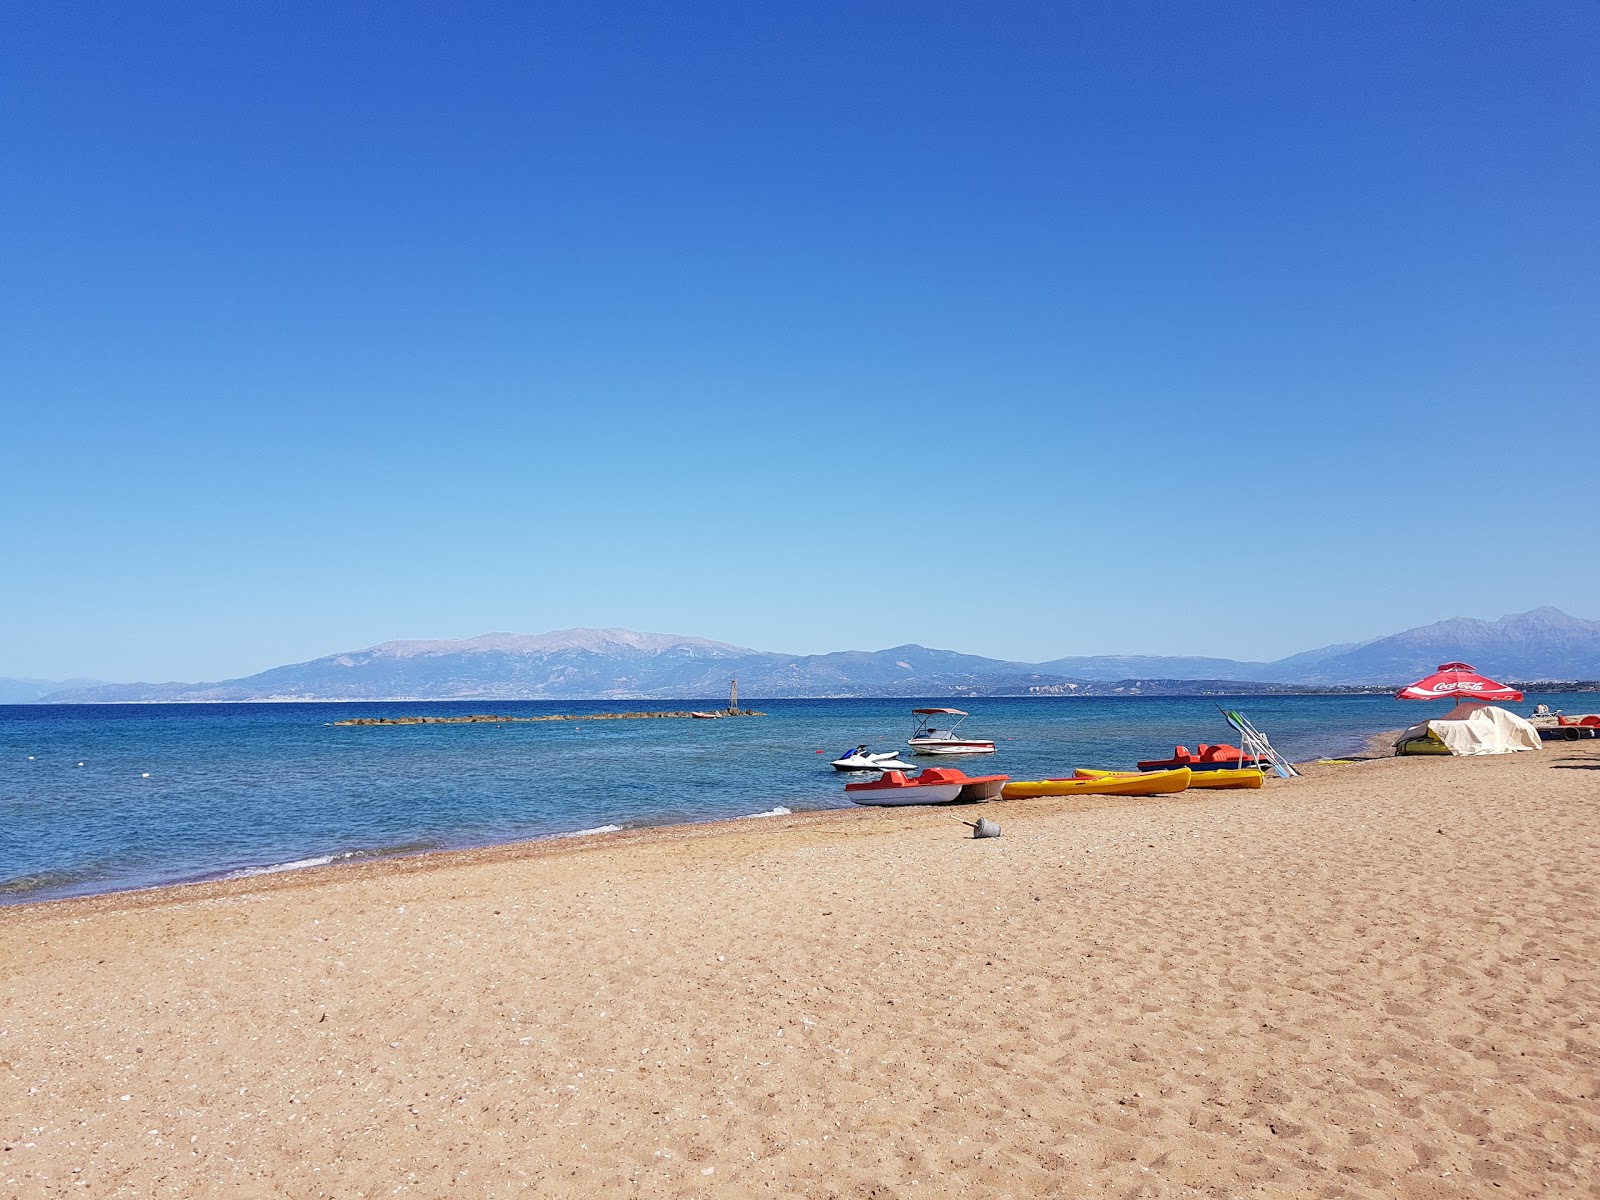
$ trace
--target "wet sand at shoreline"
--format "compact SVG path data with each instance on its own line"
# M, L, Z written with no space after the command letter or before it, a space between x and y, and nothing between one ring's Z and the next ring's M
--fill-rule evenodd
M973 808L799 814L360 864L0 910L0 1195L180 1195L1145 1196L1429 1196L1600 1195L1600 746L1575 743L1503 758L1383 760L1309 768L1305 779L1147 800L1014 801ZM979 811L1004 825L1004 837L974 842L957 820Z

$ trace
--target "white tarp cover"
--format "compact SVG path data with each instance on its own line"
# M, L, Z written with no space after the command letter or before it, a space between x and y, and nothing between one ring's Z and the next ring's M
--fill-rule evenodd
M1414 725L1405 731L1396 745L1414 739L1430 738L1442 743L1452 755L1475 755L1508 753L1542 749L1542 742L1536 729L1525 719L1505 709L1475 704L1461 704L1445 717Z

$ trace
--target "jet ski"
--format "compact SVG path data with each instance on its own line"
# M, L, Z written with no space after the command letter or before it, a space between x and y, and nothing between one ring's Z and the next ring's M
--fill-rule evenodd
M867 745L861 744L830 764L835 770L846 772L853 772L897 770L909 772L917 770L914 766L898 761L898 750L886 753L869 753Z

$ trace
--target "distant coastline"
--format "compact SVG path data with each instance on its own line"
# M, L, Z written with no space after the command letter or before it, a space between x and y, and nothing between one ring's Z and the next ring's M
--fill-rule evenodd
M987 698L1027 696L1245 696L1382 694L1420 678L1447 661L1466 661L1494 679L1536 681L1522 690L1589 691L1600 687L1600 624L1547 607L1490 621L1458 618L1362 643L1328 646L1269 662L1190 656L1073 656L1042 662L1011 661L908 643L879 650L797 655L752 649L699 637L611 629L572 629L537 635L496 633L454 640L393 641L220 681L104 683L0 678L0 698L20 703L231 702L316 703L471 701L486 705L515 701L640 701L661 705L726 694L735 676L746 695L768 699Z
M747 709L726 709L708 712L683 710L666 711L606 712L587 714L558 714L522 716L473 714L460 716L418 716L353 718L329 723L333 726L398 726L440 724L475 724L528 723L566 721L626 720L761 717L765 712Z
M1036 686L1025 690L966 688L947 690L936 688L912 691L863 691L751 696L755 700L841 700L944 699L956 701L979 701L989 699L1073 699L1218 697L1222 698L1392 695L1402 684L1301 686L1218 680L1128 680L1080 687ZM479 704L489 701L500 703L591 703L636 700L693 698L650 695L434 695L401 694L332 696L294 695L227 697L156 697L133 699L44 699L14 702L14 706L123 706L293 704ZM1600 693L1600 680L1508 680L1521 691L1559 694ZM630 713L543 715L537 718L477 717L481 721L514 720L688 718L692 712L673 710ZM737 715L766 715L742 709Z

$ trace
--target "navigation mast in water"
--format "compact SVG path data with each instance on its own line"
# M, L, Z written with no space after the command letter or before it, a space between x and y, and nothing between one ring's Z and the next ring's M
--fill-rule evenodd
M730 678L730 690L729 713L734 714L739 713L737 680L736 676Z

